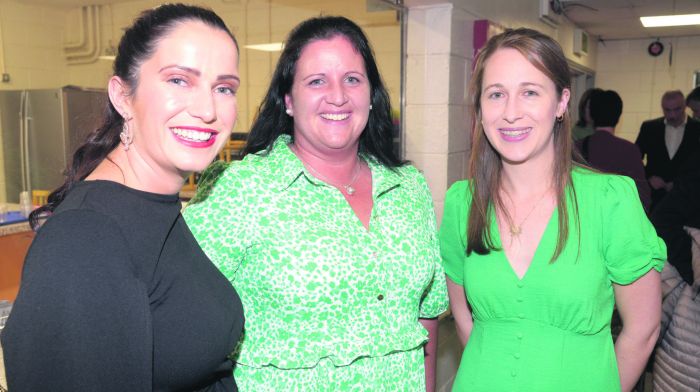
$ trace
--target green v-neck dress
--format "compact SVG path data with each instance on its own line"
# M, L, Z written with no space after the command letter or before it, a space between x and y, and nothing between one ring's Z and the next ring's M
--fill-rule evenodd
M570 235L565 248L555 262L550 263L557 239L557 210L553 213L527 272L521 279L517 277L502 250L495 250L486 255L466 254L467 217L471 198L468 180L457 182L447 192L440 236L443 261L447 276L455 283L464 286L475 322L453 386L453 391L485 392L530 391L535 392L620 391L620 384L610 327L614 301L613 283L621 285L630 284L652 269L661 270L666 256L666 248L645 215L633 181L626 177L596 173L577 167L572 173L580 220L580 236L574 218L570 219ZM495 216L492 211L490 231L498 248L501 244ZM569 196L566 209L573 212L573 201Z

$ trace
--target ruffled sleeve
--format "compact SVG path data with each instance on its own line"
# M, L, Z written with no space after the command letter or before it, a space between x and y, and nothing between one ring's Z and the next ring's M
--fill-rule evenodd
M447 192L445 199L444 211L439 235L440 241L440 248L444 270L447 276L455 283L463 286L463 274L464 264L466 260L466 237L467 215L468 191L468 180L457 182L451 186Z
M666 258L666 247L662 239L658 237L656 232L646 215L640 202L638 194L634 183L630 178L621 176L607 176L609 180L605 190L605 205L601 210L602 216L603 253L610 279L613 283L624 285L632 283L652 269L661 271Z

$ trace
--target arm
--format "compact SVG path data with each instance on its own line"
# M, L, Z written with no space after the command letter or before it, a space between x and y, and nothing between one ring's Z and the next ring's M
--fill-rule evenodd
M426 319L422 318L418 320L428 332L429 339L427 343L424 347L425 357L424 359L425 363L426 392L434 392L436 384L436 369L437 351L438 329L438 319L436 318Z
M449 295L451 312L454 318L458 336L463 347L466 346L473 327L473 320L471 311L468 304L464 287L453 282L451 279L447 278L447 286Z
M81 390L104 391L152 391L152 341L147 292L134 276L127 251L128 247L118 230L101 215L69 211L52 217L39 232L26 259L21 288L2 337L9 390L22 391L66 391Z
M614 285L616 303L623 323L623 328L615 344L615 348L622 391L627 392L632 390L644 369L658 337L660 326L661 304L661 282L659 272L652 269L639 279L628 285Z

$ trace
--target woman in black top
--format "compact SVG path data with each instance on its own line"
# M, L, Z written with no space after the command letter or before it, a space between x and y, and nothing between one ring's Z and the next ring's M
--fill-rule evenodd
M236 91L239 85L237 43L221 19L210 10L178 4L161 6L143 13L123 35L108 88L110 100L103 123L76 152L65 183L50 195L48 203L31 216L34 226L40 213L52 214L39 231L26 258L20 291L2 336L8 386L11 391L115 391L236 390L229 353L233 351L241 333L243 321L241 302L230 284L203 254L181 217L177 193L188 173L206 168L226 141L236 120Z

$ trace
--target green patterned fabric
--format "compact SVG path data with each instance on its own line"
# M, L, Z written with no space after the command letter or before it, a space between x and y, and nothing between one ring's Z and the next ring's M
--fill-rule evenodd
M468 180L456 182L447 192L440 235L443 259L448 277L455 283L464 286L472 312L474 324L454 382L454 391L484 392L499 391L576 392L620 391L620 384L610 326L614 302L613 283L626 286L653 269L661 271L666 257L666 248L646 216L639 199L634 182L628 177L595 173L578 167L572 174L580 221L580 240L574 219L570 219L570 236L562 253L554 262L550 260L556 246L558 212L554 210L529 267L522 279L518 278L502 250L493 250L487 255L466 254L467 215L471 197ZM490 229L496 247L501 247L497 221L492 211ZM568 197L567 209L573 212L573 199Z
M417 350L403 351L379 357L361 357L348 366L335 366L329 358L323 358L315 367L296 369L280 369L270 366L259 368L237 364L234 374L240 391L271 392L296 391L311 392L327 392L331 391L354 392L379 392L383 391L400 392L419 392L425 390L424 357L423 350Z
M368 232L364 227L340 192L312 176L288 147L290 136L282 135L267 155L249 155L225 168L219 164L211 169L219 175L203 174L197 195L184 211L186 221L205 252L234 285L243 302L246 317L245 334L233 358L241 365L254 367L274 366L279 369L312 368L325 358L337 366L345 366L362 357L377 357L396 352L421 349L427 339L427 332L418 321L418 317L436 317L447 309L448 303L431 196L423 176L409 164L393 171L364 156L372 172L374 204ZM395 377L411 378L404 373Z

